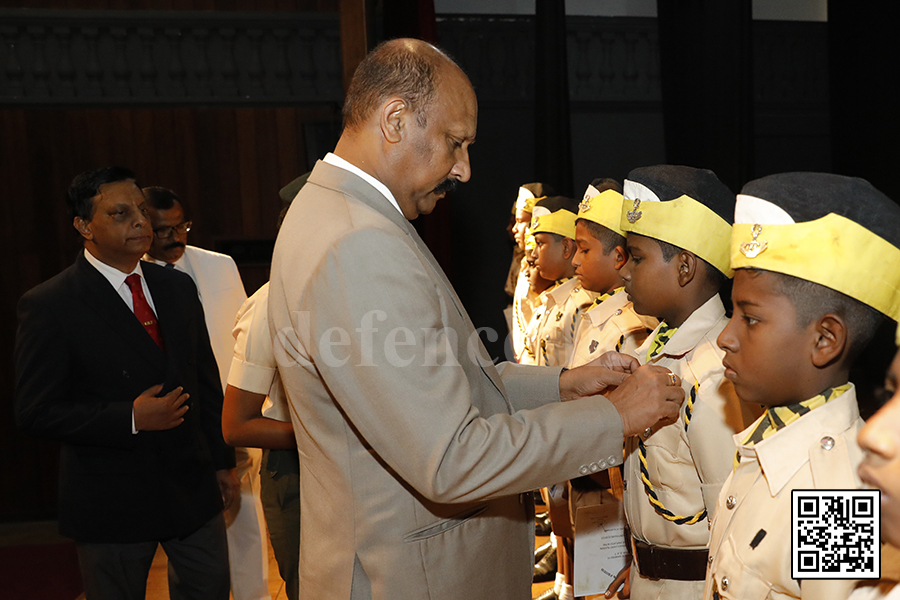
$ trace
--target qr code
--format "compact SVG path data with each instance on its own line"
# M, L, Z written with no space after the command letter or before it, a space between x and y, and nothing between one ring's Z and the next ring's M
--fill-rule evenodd
M792 490L792 579L876 579L880 577L880 490Z

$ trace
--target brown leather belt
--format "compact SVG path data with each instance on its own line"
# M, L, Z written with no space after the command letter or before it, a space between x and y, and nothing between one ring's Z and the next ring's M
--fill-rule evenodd
M632 537L635 557L640 575L652 579L668 579L686 581L701 581L705 579L708 554L708 549L696 550L669 548L651 545Z

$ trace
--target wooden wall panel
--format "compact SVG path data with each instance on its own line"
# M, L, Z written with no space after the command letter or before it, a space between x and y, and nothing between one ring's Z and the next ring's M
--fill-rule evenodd
M4 219L0 219L0 252L11 260L0 261L0 280L4 281L0 301L0 420L0 471L12 485L0 485L0 520L52 517L55 509L55 487L58 447L55 443L35 440L16 431L13 420L15 308L22 293L70 266L81 244L66 213L64 194L73 176L85 170L116 163L134 170L142 185L168 186L182 196L196 227L188 237L193 244L214 250L221 240L274 239L281 204L278 189L307 170L303 124L340 118L334 108L260 108L27 110L19 109L0 110L0 180L4 181ZM250 293L266 279L266 266L248 265L245 279Z

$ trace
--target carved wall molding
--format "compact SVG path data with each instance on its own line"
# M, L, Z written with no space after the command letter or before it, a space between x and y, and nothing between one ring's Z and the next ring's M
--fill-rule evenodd
M251 105L343 102L338 16L330 14L151 11L61 11L0 9L0 105L30 106L179 105ZM570 17L568 23L569 100L584 108L622 107L651 108L661 103L657 23L654 18ZM438 41L465 67L483 104L531 104L534 92L534 19L528 16L438 16ZM820 105L827 100L827 24L759 21L754 23L754 88L756 105Z
M164 104L242 105L341 102L343 95L340 73L340 48L337 15L274 13L120 11L51 11L47 10L0 10L0 105L149 105Z

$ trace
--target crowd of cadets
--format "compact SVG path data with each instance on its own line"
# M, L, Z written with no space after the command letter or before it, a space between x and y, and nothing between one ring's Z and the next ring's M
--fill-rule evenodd
M896 552L888 544L881 548L883 582L875 587L856 580L791 578L791 489L853 489L863 487L856 469L864 458L856 437L862 425L849 369L886 317L897 322L900 309L900 208L865 180L827 174L797 173L773 175L748 183L737 197L709 170L665 165L633 169L622 186L612 179L595 179L579 202L557 195L544 183L521 185L515 205L513 232L517 246L506 289L513 294L510 329L511 347L519 363L573 368L614 350L671 370L686 396L678 422L651 428L625 442L625 466L611 469L600 460L585 477L542 490L553 526L552 546L535 569L539 581L555 553L555 584L540 599L573 598L575 515L580 507L623 502L632 560L608 588L607 596L665 600L798 598L823 599L900 597L900 586L893 588ZM733 317L726 316L727 301L734 300Z

